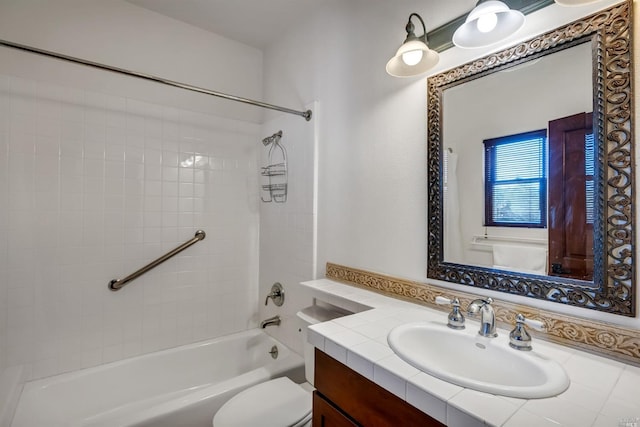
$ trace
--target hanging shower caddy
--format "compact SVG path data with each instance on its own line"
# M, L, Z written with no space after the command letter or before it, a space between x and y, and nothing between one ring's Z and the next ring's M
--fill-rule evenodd
M282 135L282 130L269 137L262 139L263 146L269 146L268 157L268 165L261 168L261 174L264 178L262 189L265 194L261 198L263 202L269 202L284 203L287 199L288 176L287 165L287 156L285 148L280 142Z

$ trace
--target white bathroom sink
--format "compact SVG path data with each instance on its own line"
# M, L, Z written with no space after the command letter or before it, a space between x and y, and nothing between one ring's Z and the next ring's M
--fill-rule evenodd
M475 324L469 325L463 330L452 330L443 323L429 322L419 322L401 325L391 330L388 336L388 344L397 355L406 362L422 371L448 382L475 390L503 396L529 399L550 397L560 394L568 388L570 381L564 369L555 361L536 352L516 350L508 346L508 332L501 332L497 338L482 337L477 333L478 329Z

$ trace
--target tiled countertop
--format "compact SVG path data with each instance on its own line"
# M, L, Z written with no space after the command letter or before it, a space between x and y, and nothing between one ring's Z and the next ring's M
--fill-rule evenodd
M404 323L419 321L446 321L446 313L326 279L301 283L318 299L358 312L354 314L310 327L309 342L342 363L450 427L502 426L509 427L588 427L640 427L640 368L609 359L534 338L533 350L557 360L566 370L571 380L569 389L556 397L532 400L502 397L467 389L438 379L411 366L396 356L387 344L387 334L394 327ZM469 318L467 327L475 327L478 323ZM508 334L510 331L498 329L498 334Z

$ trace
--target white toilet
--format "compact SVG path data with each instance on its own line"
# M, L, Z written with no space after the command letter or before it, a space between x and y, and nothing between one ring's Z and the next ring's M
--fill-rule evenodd
M310 427L312 420L312 399L314 367L314 347L307 343L307 327L313 324L326 321L349 314L338 309L333 310L314 305L297 312L297 316L301 324L300 328L303 341L306 383L298 384L286 377L282 377L258 384L239 393L222 406L213 418L213 427L245 427L250 426L273 427Z

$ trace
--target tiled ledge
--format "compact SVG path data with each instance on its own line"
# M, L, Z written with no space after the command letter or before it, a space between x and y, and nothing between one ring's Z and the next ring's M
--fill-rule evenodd
M532 335L567 346L605 355L614 359L640 366L640 331L602 322L597 322L522 305L495 300L494 305L497 319L504 328L514 324L516 313L522 313L525 317L544 321L546 330L543 334L532 331ZM451 290L425 283L421 283L335 264L327 263L326 270L327 278L352 285L362 287L394 297L440 310L449 310L435 304L435 296L458 297L464 307L478 295Z
M451 427L501 426L506 427L543 427L547 426L586 427L618 426L623 420L637 420L640 425L640 400L636 388L640 381L640 368L578 350L534 339L534 350L551 357L563 365L571 380L569 390L553 398L527 400L502 397L463 388L438 379L420 371L407 364L394 354L387 344L386 337L390 330L399 324L416 321L445 321L445 313L331 280L322 279L303 283L316 298L340 305L358 305L364 311L310 327L309 342L339 361L403 399L412 405ZM508 330L499 330L499 334L508 334Z

